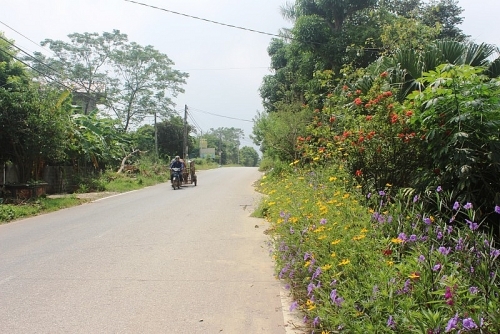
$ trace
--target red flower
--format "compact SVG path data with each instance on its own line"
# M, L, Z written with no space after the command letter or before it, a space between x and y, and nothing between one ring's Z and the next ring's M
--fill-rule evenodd
M372 120L373 116L371 115L367 115L366 118L367 122L368 121Z
M345 91L349 90L348 89L348 86L346 85L344 85L342 89Z
M408 117L410 117L414 114L413 113L411 110L407 110L409 111L406 111L405 115Z
M355 176L359 177L363 175L361 174L363 174L361 170L356 170L355 175Z
M387 91L382 94L386 97L389 97L393 95L391 91Z
M389 256L394 252L390 249L386 249L383 251L383 255L385 256Z
M385 71L381 73L380 76L380 77L384 78L388 76L388 73Z
M329 120L330 122L331 123L335 122L336 118L335 116L331 116Z
M393 124L397 123L398 121L398 115L396 114L392 114L390 122Z
M362 100L360 98L356 98L354 101L354 103L358 106L362 104Z

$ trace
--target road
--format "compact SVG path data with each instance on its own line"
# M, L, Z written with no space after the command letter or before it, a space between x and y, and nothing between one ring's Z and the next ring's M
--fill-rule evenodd
M259 196L251 185L261 177L256 168L221 168L198 173L198 186L190 185L174 191L167 183L102 199L83 205L40 216L0 225L0 333L244 333L287 333L281 297L282 288L274 276L273 263L269 255L268 238L264 233L267 225L263 220L249 217L257 204Z

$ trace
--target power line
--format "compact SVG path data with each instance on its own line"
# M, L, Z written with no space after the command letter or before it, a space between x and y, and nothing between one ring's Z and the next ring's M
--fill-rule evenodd
M236 120L248 122L252 122L253 124L253 120L249 120L237 118L232 117L223 115L221 115L209 112L197 109L191 109L195 111L195 112L199 112L212 115L215 116L225 118Z
M51 77L45 73L43 73L26 63L22 60L4 50L0 48L0 51L4 52L4 53L28 67L40 74L40 75L53 81L57 83L62 86L71 91L72 89L63 83Z
M25 38L31 42L39 47L41 47L45 50L50 52L51 54L52 52L52 51L45 48L41 46L36 42L27 37L18 31L11 27L5 23L1 21L0 22L0 23L7 27L21 36Z
M207 19L178 12L150 5L130 0L123 0L125 1L152 8L160 10L178 15L184 16L190 18L199 20L211 23L228 27L243 30L252 32L265 35L276 37L282 37L282 36L275 34L261 31L247 28L233 25L220 22Z

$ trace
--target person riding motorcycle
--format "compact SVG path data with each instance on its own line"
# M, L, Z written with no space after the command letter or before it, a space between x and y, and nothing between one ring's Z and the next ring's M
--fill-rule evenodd
M182 174L184 169L184 165L183 162L180 161L180 157L179 156L175 156L175 158L172 162L170 166L170 169L171 183L173 179L173 168L179 168L180 170L180 174L179 172L180 178L181 183L182 181Z

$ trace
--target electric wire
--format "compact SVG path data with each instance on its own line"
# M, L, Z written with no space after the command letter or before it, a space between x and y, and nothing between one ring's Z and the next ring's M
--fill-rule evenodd
M250 120L238 118L228 116L217 114L211 112L205 111L198 109L192 109L193 111L203 113L212 115L218 117L231 119L241 121L248 122L252 122L253 124L253 120Z
M58 80L51 77L47 74L40 71L36 69L22 60L4 50L0 48L0 52L1 51L14 59L15 59L26 66L30 68L41 75L42 76L51 80L57 83L62 86L71 91L73 89L72 88L59 81Z
M131 0L124 0L124 1L152 8L182 16L207 22L232 28L237 29L248 31L255 33L271 36L276 37L282 37L282 36L275 34L257 30L253 29L246 28L234 25L224 23L203 18L195 16L174 11L143 3Z

